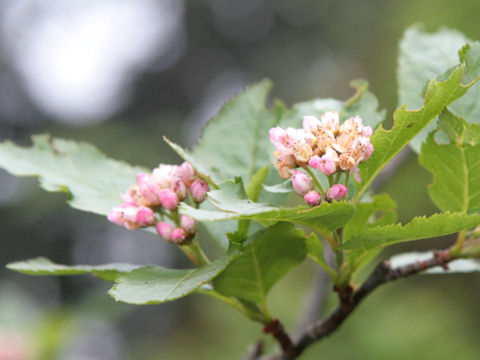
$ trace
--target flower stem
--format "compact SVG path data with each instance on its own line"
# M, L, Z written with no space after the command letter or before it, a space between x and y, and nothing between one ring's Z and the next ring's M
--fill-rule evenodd
M318 179L314 172L307 166L305 169L312 179L313 182L315 186L318 190L321 195L324 196L325 194L325 192Z
M451 255L454 256L459 255L463 247L465 238L466 236L467 230L463 230L458 233L458 234L456 243L455 243L451 249Z
M186 245L181 245L180 248L187 256L193 263L199 266L204 266L209 264L210 262L205 254L201 248L199 243L196 237L195 237L190 244Z

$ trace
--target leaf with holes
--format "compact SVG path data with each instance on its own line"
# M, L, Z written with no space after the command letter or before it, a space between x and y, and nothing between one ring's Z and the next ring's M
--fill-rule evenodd
M443 211L468 211L475 208L480 207L480 125L468 123L445 110L440 117L439 127L449 136L450 144L438 144L432 133L423 145L420 157L420 163L434 175L434 180L429 189L430 196L434 203Z
M370 158L359 166L362 182L356 184L358 191L353 201L358 202L373 180L388 163L423 129L433 120L451 103L465 94L480 78L480 43L476 42L463 51L460 58L460 62L450 74L446 80L440 82L436 79L429 81L423 106L417 110L407 110L405 105L399 108L394 112L394 124L391 130L385 130L381 125L370 138L375 150Z

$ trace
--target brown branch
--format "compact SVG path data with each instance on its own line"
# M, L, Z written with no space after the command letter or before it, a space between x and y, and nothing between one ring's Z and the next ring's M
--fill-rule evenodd
M382 284L413 275L430 268L437 266L441 266L446 269L449 262L454 259L450 255L450 250L434 251L434 256L428 260L414 262L407 265L392 269L388 261L384 261L379 264L359 289L347 295L349 291L344 292L340 294L341 301L337 309L324 321L318 321L309 326L293 346L293 350L276 355L267 359L272 360L287 360L294 359L313 343L318 341L329 335L339 328L345 319L354 311L357 306L365 297Z

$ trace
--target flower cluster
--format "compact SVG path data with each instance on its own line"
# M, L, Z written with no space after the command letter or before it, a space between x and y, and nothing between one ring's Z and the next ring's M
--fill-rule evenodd
M358 172L358 165L369 158L374 150L370 140L373 130L370 126L364 126L362 119L358 116L346 120L340 125L338 112L327 112L322 115L320 120L314 116L304 116L302 129L289 128L285 129L278 127L270 129L270 139L276 149L274 156L276 157L279 174L282 178L288 179L293 176L292 181L295 191L304 197L307 204L316 205L321 202L321 195L316 192L309 176L294 169L299 167L306 169L313 168L329 177L329 181L333 180L332 175L337 174L336 178L337 182L342 173L353 173L357 182L361 181ZM346 195L348 179L345 175L345 185L335 184L324 194L327 201L340 199Z
M150 173L138 173L137 178L137 183L129 188L122 196L123 204L112 209L108 215L108 220L131 230L142 227L155 226L159 235L172 242L181 243L188 239L195 231L196 226L195 221L186 215L182 215L178 218L177 208L180 202L186 200L189 193L192 200L198 204L204 200L209 189L208 184L198 176L190 164L186 162L179 166L161 164ZM158 222L154 212L159 213L162 219L166 217L170 218L175 225L165 221Z

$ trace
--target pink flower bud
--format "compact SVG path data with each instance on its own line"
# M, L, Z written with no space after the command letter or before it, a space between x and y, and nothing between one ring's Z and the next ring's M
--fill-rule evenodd
M165 208L169 210L173 210L177 208L179 201L179 199L177 195L173 190L169 189L162 189L159 194L160 204Z
M361 183L362 180L360 174L360 169L356 166L350 171L351 175L353 172L353 176L355 180L359 183Z
M307 131L311 132L317 129L321 124L319 119L312 115L308 115L303 117L303 127L305 131Z
M322 198L320 194L318 192L314 191L309 191L304 197L305 202L309 205L315 206L319 204Z
M184 241L187 237L188 235L184 229L182 228L177 228L173 230L172 235L172 240L176 243L180 243Z
M172 234L174 229L172 225L170 223L166 222L158 222L156 226L157 233L166 240L169 241L173 240L172 239Z
M315 155L311 157L308 163L309 166L313 168L318 169L320 165L321 161L321 158L317 155Z
M146 183L150 181L150 179L151 175L146 173L138 173L136 179L138 185L141 186L141 185Z
M292 180L292 184L295 191L302 196L306 194L313 189L313 185L311 180L309 176L306 174L300 171L295 171L293 174Z
M180 218L180 224L182 228L187 232L185 233L191 234L195 233L196 229L196 224L195 220L190 217L186 215L182 214Z
M369 137L373 134L373 130L371 126L365 126L364 128L363 126L362 133L361 131L362 136Z
M283 152L287 149L286 148L284 144L284 141L287 135L285 130L279 127L275 127L270 129L269 132L270 139L272 143L278 151Z
M335 184L327 191L326 198L328 200L338 200L342 198L346 195L348 191L347 187L342 184Z
M118 225L122 225L123 224L122 220L123 212L121 207L115 207L113 208L112 208L107 216L107 217L109 221Z
M178 168L177 171L182 181L188 186L194 179L195 175L195 171L191 165L187 162L183 162Z
M203 180L201 179L196 179L191 185L189 190L193 200L198 203L202 202L206 197L207 192L209 191L209 187L207 183Z
M322 157L318 169L320 171L326 175L328 176L333 174L336 173L337 169L337 167L335 161L325 157Z
M143 206L138 209L136 216L136 223L141 226L148 226L153 225L155 224L155 220L154 213L152 209L148 207Z
M187 194L187 188L184 182L179 178L180 179L175 180L171 188L177 195L180 200L184 200L186 198Z

